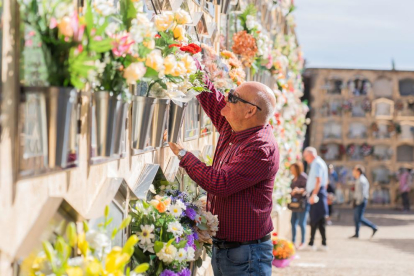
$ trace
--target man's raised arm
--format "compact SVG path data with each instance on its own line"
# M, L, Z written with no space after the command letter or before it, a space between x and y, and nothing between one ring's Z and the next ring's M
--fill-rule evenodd
M205 83L208 88L211 92L204 92L198 95L197 97L203 109L206 113L208 117L212 120L213 125L215 126L219 133L229 126L229 125L225 118L221 114L221 110L226 104L225 98L222 93L216 90L212 82L211 82L206 75ZM197 68L202 71L201 66L198 61L196 61Z

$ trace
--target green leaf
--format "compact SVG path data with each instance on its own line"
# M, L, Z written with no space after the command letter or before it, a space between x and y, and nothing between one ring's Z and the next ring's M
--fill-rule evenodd
M135 235L131 235L128 239L124 246L124 247L123 251L130 248L132 249L136 245L139 240L139 238Z
M186 246L187 242L187 240L183 240L181 241L177 244L174 240L174 243L173 243L176 248L179 249L184 248Z
M84 232L88 232L89 230L89 226L87 222L88 221L83 221L83 226L84 230L83 228Z
M164 269L163 268L163 263L161 262L159 262L158 267L155 273L157 276L161 274Z
M144 78L157 79L159 74L156 70L150 67L147 67L146 74L145 72Z
M142 203L145 209L149 208L151 206L144 200L143 199Z
M134 6L132 1L130 0L121 0L120 3L120 8L121 12L122 20L124 24L127 28L127 30L129 30L131 26L131 21L136 17L137 11Z
M88 32L89 37L92 29L94 25L93 19L93 15L91 6L89 1L86 1L85 6L86 4L86 8L85 17L86 25Z
M195 261L196 266L199 268L202 266L203 262L202 258L201 257L199 258Z
M119 227L120 231L121 230L125 228L130 224L132 218L129 214L127 217L127 218L124 219Z
M111 239L114 239L119 230L117 230L119 229L115 227L112 232Z
M106 38L106 39L98 41L96 40L90 40L89 43L89 47L91 51L95 51L97 53L104 53L110 51L113 47L113 43L112 45L113 40L110 38Z
M164 243L159 241L156 241L154 244L154 249L155 253L156 253L160 252L163 248L164 247Z
M138 266L134 269L134 272L138 274L146 272L149 268L149 264L148 263L144 263Z
M47 258L50 261L48 262L54 263L55 255L54 249L52 245L47 241L44 241L43 244L43 248Z
M108 204L105 208L104 215L106 219L109 215L109 207Z
M143 252L138 246L135 246L135 248L133 256L135 260L139 263L143 263L151 261L150 260L150 256L149 256L144 253ZM153 255L152 255L151 256L155 256Z
M76 227L75 223L71 222L70 222L67 227L66 230L66 235L68 239L69 243L70 246L74 247L77 243L77 236Z
M206 224L204 223L200 223L202 224L198 224L197 227L201 230L208 230L208 228Z
M113 221L113 218L111 218L107 221L106 222L103 226L106 227Z
M166 75L166 76L171 82L176 83L180 83L184 81L184 79L183 78L178 76Z
M171 245L175 240L175 238L171 239L170 239L167 244L167 247Z

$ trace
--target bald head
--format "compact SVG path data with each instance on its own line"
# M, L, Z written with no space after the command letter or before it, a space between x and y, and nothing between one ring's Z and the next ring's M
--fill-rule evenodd
M276 99L273 91L267 86L259 82L249 81L251 82L246 82L239 86L237 90L241 97L259 106L263 110L257 110L257 118L260 123L266 124L273 115L274 115L276 106Z

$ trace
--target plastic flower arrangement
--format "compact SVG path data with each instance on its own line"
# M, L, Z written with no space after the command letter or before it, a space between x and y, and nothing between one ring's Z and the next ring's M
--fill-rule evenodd
M60 1L32 0L24 1L19 1L21 11L21 15L27 27L31 28L40 38L41 42L40 46L44 55L47 69L47 77L49 85L53 86L68 87L73 87L80 89L84 88L87 81L94 72L100 69L96 65L101 53L108 51L111 47L111 39L101 39L105 29L101 28L95 29L94 23L87 15L90 10L88 7L85 14L78 14L71 0L66 0ZM105 22L105 16L100 17Z
M197 264L201 265L202 261L200 257L202 252L203 247L211 251L210 245L206 243L206 239L211 239L211 235L215 234L218 226L218 222L217 218L202 210L198 206L199 202L194 202L185 194L178 191L167 191L164 196L156 195L150 202L141 201L137 201L131 213L132 219L132 232L138 235L140 241L135 248L134 260L140 263L145 262L150 262L150 268L145 275L191 275L188 268L190 262L197 260Z
M208 73L209 78L213 83L215 88L223 92L236 87L236 84L230 76L229 74L230 70L234 70L226 61L224 57L220 56L212 47L205 44L201 45L204 54L202 62L204 66L204 70ZM237 59L237 66L241 66Z
M253 4L249 4L243 13L238 16L243 30L235 34L233 38L234 43L232 48L233 52L242 56L243 63L246 67L253 68L254 72L263 67L269 70L272 66L272 56L271 51L273 47L273 44L268 35L257 19L257 10Z
M145 60L147 71L143 80L149 82L147 95L158 97L183 98L188 98L188 100L207 89L204 84L203 79L204 74L197 69L195 58L201 51L200 46L190 41L184 27L185 24L191 23L191 16L185 11L180 9L175 12L165 11L155 16L154 21L155 27L158 33L155 40L155 50L148 54Z
M35 258L31 266L29 275L72 276L77 276L88 275L92 276L107 275L122 276L137 275L145 272L150 266L146 263L138 264L132 272L127 266L134 251L134 247L139 240L136 235L131 235L122 248L117 246L111 248L111 238L106 234L108 225L112 222L112 218L108 218L109 210L106 206L105 213L105 220L97 231L90 229L86 222L84 224L84 232L77 232L75 223L69 223L66 230L66 237L58 236L55 243L53 245L47 241L43 242L43 249ZM119 227L114 229L112 236L112 240L117 233L128 226L132 218L128 217L123 221Z
M295 253L295 249L293 243L285 239L278 238L277 233L273 233L272 235L273 251L273 255L275 259L280 260L288 259L293 257Z
M232 80L237 86L241 84L246 81L245 80L246 76L241 62L233 52L225 50L224 49L221 53L220 51L220 55L223 59L223 62L228 65L230 69L229 71L229 75Z

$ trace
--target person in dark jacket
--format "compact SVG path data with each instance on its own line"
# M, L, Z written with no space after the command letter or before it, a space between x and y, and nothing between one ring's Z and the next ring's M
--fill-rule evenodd
M303 172L303 165L299 163L295 163L290 166L290 171L294 177L291 184L292 193L291 191L292 200L301 201L306 191L307 174ZM305 210L301 212L292 212L291 222L292 230L292 241L295 245L296 239L296 230L298 222L301 230L301 243L297 248L298 250L302 249L305 245L306 230L306 226L307 218L310 206L311 205L307 204Z

